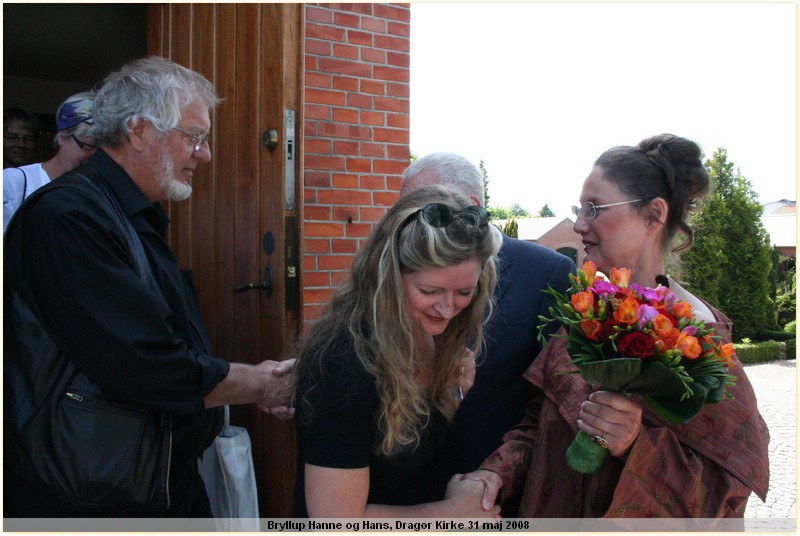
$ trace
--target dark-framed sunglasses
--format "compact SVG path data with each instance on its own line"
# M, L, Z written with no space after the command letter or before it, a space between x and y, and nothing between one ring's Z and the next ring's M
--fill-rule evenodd
M75 142L78 146L78 147L82 149L93 150L97 149L97 145L90 144L86 142L84 142L79 139L74 135L71 135L71 137Z
M473 225L480 226L486 225L490 218L489 213L482 207L476 205L472 205L459 209L455 209L443 203L431 203L419 210L425 222L434 227L446 227L454 221L456 215L460 215L466 220Z

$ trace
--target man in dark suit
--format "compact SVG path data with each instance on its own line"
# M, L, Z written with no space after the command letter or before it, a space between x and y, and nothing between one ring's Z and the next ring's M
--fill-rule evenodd
M504 235L499 256L495 311L485 331L486 344L478 365L474 384L459 407L444 446L442 460L442 477L444 482L455 473L466 473L476 469L485 458L501 445L503 435L522 420L526 404L534 387L521 376L542 348L537 341L539 315L547 315L553 299L541 291L549 286L563 292L569 285L569 273L576 271L573 261L567 257L542 246ZM425 185L439 184L456 189L469 196L476 205L484 206L484 184L479 170L464 157L451 153L435 153L416 160L404 171L401 195ZM548 325L548 334L556 329L555 323Z

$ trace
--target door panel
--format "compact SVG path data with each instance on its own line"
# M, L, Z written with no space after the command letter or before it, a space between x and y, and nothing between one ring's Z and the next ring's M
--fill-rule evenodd
M203 314L217 355L234 362L257 363L264 359L282 360L299 324L295 305L300 295L286 295L286 250L297 252L298 242L286 243L287 225L289 237L301 236L295 225L302 221L302 207L298 198L295 210L286 210L284 197L286 168L284 109L296 110L296 124L301 124L300 86L302 43L302 4L151 4L148 15L148 47L150 54L158 54L198 71L212 81L223 101L212 115L211 164L199 166L193 180L192 199L167 206L171 221L169 239L182 265L193 269ZM232 422L247 428L252 438L262 517L290 517L294 477L295 450L293 425L263 414L252 405L232 408ZM268 265L273 270L272 296L262 289L233 294L235 286L261 281ZM262 132L274 128L281 134L278 147L270 151L261 142ZM274 252L265 254L262 237L269 231L274 238ZM293 158L294 178L302 177L301 159ZM300 132L296 132L295 153L300 154ZM295 184L295 192L303 191Z

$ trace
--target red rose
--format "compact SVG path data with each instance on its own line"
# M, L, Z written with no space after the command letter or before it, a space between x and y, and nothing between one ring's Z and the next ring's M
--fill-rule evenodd
M635 331L624 335L617 343L620 354L625 357L636 357L643 359L654 356L654 341L652 337L641 332Z

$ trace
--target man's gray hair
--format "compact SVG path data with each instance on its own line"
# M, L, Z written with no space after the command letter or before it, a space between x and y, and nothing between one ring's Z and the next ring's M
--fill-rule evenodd
M164 132L176 127L180 121L182 109L198 96L204 100L209 109L213 109L220 101L211 83L202 75L164 58L153 56L132 61L106 77L101 83L94 100L95 120L95 136L98 144L113 147L120 145L128 135L134 122L140 118L147 120L159 131Z
M411 164L403 173L403 191L405 192L408 188L413 189L426 184L437 184L456 189L465 195L477 197L483 206L485 200L483 178L478 168L466 158L458 154L447 152L438 152L421 157Z

